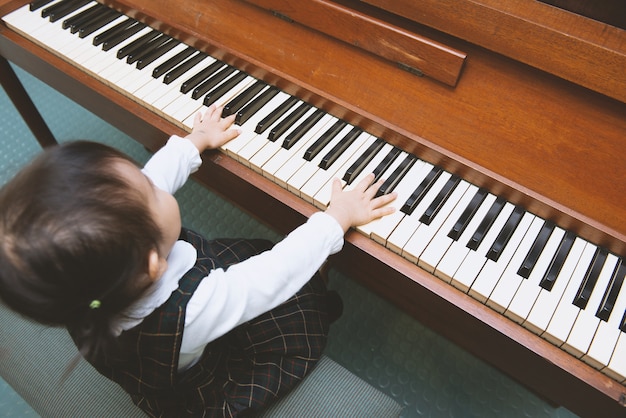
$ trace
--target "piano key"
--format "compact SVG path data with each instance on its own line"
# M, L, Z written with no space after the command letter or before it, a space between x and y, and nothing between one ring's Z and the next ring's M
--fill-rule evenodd
M575 296L574 297L573 304L581 309L585 309L605 263L608 253L607 249L597 248L593 259L587 271Z
M163 83L168 84L179 78L186 73L194 74L197 68L198 69L203 67L197 65L205 60L209 60L205 64L210 64L216 61L216 60L212 58L201 52L196 52L193 56L180 63L166 73L163 80Z
M597 278L595 289L592 291L591 296L577 317L570 333L562 348L571 354L579 358L586 354L590 347L592 341L601 321L596 315L597 308L600 304L604 291L608 286L618 259L617 257L611 254L607 254L605 260L600 263L597 256L592 266L595 271L596 265L600 265L601 269Z
M261 81L258 81L244 91L239 95L224 106L221 117L227 117L233 114L235 114L241 109L250 101L258 95L264 89L269 88L267 84Z
M480 240L480 245L474 250L470 249L465 258L452 278L451 284L464 292L468 292L473 283L483 267L488 260L486 256L487 252L493 243L515 207L511 203L505 202L495 219L489 221L490 228L480 232L484 235ZM494 203L479 226L478 230L485 224L484 220L493 214L494 205L498 205L498 198Z
M543 226L531 248L521 265L518 271L518 273L521 277L528 278L530 274L545 246L554 229L555 224L550 221L546 221Z
M23 6L2 17L2 19L8 27L16 31L25 35L27 34L31 34L38 29L42 27L47 27L51 24L47 20L40 18L33 18L33 13L28 6Z
M341 120L337 120L334 124L325 131L312 145L308 147L303 157L306 161L310 161L334 138L347 126L347 122Z
M454 240L458 240L459 238L464 232L470 221L473 219L476 212L483 202L488 193L485 189L479 189L474 196L472 200L468 205L457 221L453 226L448 234L448 236Z
M626 334L622 332L612 354L611 360L607 366L603 371L605 374L623 384L626 379Z
M448 181L444 187L439 193L435 199L422 215L420 218L420 222L424 223L425 225L429 225L437 215L442 207L453 192L461 180L459 176L453 175Z
M137 60L136 69L141 70L155 61L171 50L175 49L177 52L182 50L184 47L184 45L175 40L171 38L163 43L158 47L150 53L145 55Z
M69 0L60 2L50 7L44 8L42 11L42 16L50 18L50 22L55 22L72 13L86 5L93 2L90 0Z
M297 127L290 132L285 138L282 144L282 148L288 149L292 148L311 128L313 126L324 116L325 112L318 109L313 112Z
M543 219L533 216L532 222L522 240L516 249L514 254L507 266L500 279L493 290L486 303L493 309L501 313L505 312L524 278L518 274L518 266L520 265L532 246L544 223ZM528 212L524 215L527 216Z
M520 207L516 207L490 249L487 254L487 258L493 261L497 261L509 241L511 236L516 229L518 224L521 220L523 216L525 211Z
M401 206L411 194L415 188L415 184L421 182L432 168L432 164L424 162L423 160L417 160L410 168L402 181L397 186L394 191L398 194L396 200L387 205L395 208L395 212L389 215L374 221L375 225L371 228L370 237L395 252L401 254L402 248L387 242L388 238L406 215L400 211Z
M318 165L321 168L325 170L329 168L339 157L363 132L358 128L354 127L326 154L324 156Z
M449 194L445 202L441 207L437 215L431 222L427 223L421 221L423 214L420 218L421 223L418 230L413 234L402 250L402 255L411 261L419 263L425 250L431 243L434 237L441 232L441 227L453 212L466 192L469 186L468 182L462 181L458 182L454 181L456 185ZM443 188L446 188L450 183L451 177Z
M381 149L385 143L381 138L377 138L375 142L371 144L369 148L347 169L342 179L348 184L351 184L354 179L361 173L364 168L374 157Z
M75 33L78 29L78 25L83 25L96 14L101 14L109 8L96 3L97 4L90 4L87 8L64 19L61 26L64 30L70 29L70 33Z
M270 141L275 141L292 127L297 120L298 120L306 113L311 109L311 106L303 102L296 108L291 112L278 123L271 128L267 136Z
M30 3L29 8L30 11L34 11L50 3L55 0L35 0Z
M403 151L395 146L384 158L377 167L373 170L375 177L373 182L377 182L387 170L396 160Z
M142 36L129 43L118 49L116 55L119 60L125 58L134 52L147 46L149 42L153 40L157 37L161 35L159 31L155 30L150 30Z
M519 221L516 222L514 231L510 233L508 240L508 244L502 251L497 259L489 258L489 251L487 254L485 264L478 274L469 291L470 296L484 303L491 299L491 294L501 280L508 280L504 275L506 269L513 260L513 258L517 251L535 217L528 212L524 213L522 212ZM517 207L510 216L512 216L517 213ZM509 287L515 284L508 282Z
M405 158L395 170L388 176L384 182L379 188L376 194L376 197L391 193L395 188L399 182L403 179L407 172L417 160L417 157L410 154L405 157Z
M617 266L609 286L605 291L602 301L597 311L596 315L602 320L607 321L613 310L617 299L621 291L623 285L624 277L626 273L626 265L621 258L620 261L619 266Z
M112 36L108 39L102 42L102 48L105 52L111 50L119 45L123 43L132 36L140 32L144 33L150 30L147 26L139 22L135 22L126 29Z
M482 241L486 235L491 229L492 224L499 215L506 202L502 197L498 197L492 205L472 236L467 244L468 248L475 250L481 245Z
M41 13L41 17L45 18L48 17L51 12L52 11L59 8L59 7L63 7L67 5L68 3L72 1L73 0L61 0L55 2L51 5L42 9Z
M71 48L76 37L68 31L62 29L62 20L57 20L57 21L38 26L35 28L31 28L28 34L30 36L37 40L37 42L52 49L58 55L64 55L64 50ZM86 4L69 13L68 16L78 13L90 7L90 4Z
M84 38L99 30L109 23L119 18L123 18L122 13L113 10L109 10L103 14L89 23L79 28L78 33L79 38Z
M125 61L117 58L117 51L112 48L108 50L106 48L106 41L103 45L103 51L110 51L111 53L100 55L86 63L92 71L100 77L106 80L115 80L134 70L133 68L127 65ZM129 32L130 35L121 40L117 46L123 47L147 34L151 32L151 28L145 27L135 32L134 30Z
M153 70L152 75L153 78L158 78L163 75L195 53L196 51L193 47L187 47L178 53L174 56L168 59L159 65Z
M386 246L393 251L402 254L405 246L410 239L415 233L419 233L418 229L422 224L419 219L421 215L435 198L451 176L451 174L444 171L429 189L415 209L414 213L411 215L406 214L387 238L380 235L384 235L380 229L377 230L377 235L381 238L386 238Z
M159 48L164 44L171 40L171 38L165 35L159 34L159 35L147 43L144 47L134 51L127 55L127 64L133 64L149 55L153 54Z
M193 89L191 96L194 100L206 95L228 78L232 77L237 71L234 67L228 66L224 63L218 60L209 65L208 67L195 74L190 78L184 81L181 86L181 93L185 94Z
M436 181L441 174L443 170L439 167L435 166L431 170L407 199L400 210L406 214L411 215L417 206Z
M279 119L294 106L300 101L297 98L290 96L279 106L276 108L263 119L259 121L255 129L255 133L262 133L275 123Z
M521 324L525 327L535 333L540 334L545 331L555 311L561 296L564 292L569 280L572 275L586 244L581 238L575 239L554 283L554 287L550 290L542 288L526 320Z
M559 300L558 304L554 310L552 317L542 336L553 344L560 347L567 339L572 328L581 309L571 302L576 293L593 258L596 248L593 244L586 243L582 254L574 271L569 278L569 281Z
M473 216L469 221L466 228L457 241L452 243L434 270L436 276L449 283L469 251L466 245L474 231L487 213L492 204L496 199L495 195L489 194L483 198L482 202L475 211Z
M62 50L64 55L69 59L83 63L82 67L88 71L93 72L91 68L88 66L88 62L94 57L107 53L93 46L93 40L96 35L91 35L91 34L76 42L77 43L73 43ZM119 16L98 29L105 31L115 26L125 19L123 16Z
M562 228L555 227L552 232L547 242L538 258L534 268L529 277L521 282L509 306L503 314L516 322L521 323L525 321L536 300L537 297L542 289L539 285L541 279L547 270L552 259L558 248L565 232Z
M123 32L132 26L138 25L138 22L133 19L129 18L125 18L113 27L110 28L98 34L94 37L93 44L95 46L101 45L102 43Z
M350 184L345 183L343 187L347 189L345 190L350 190L360 183L365 177L374 172L375 169L377 168L390 152L394 152L394 147L390 144L385 142L379 152L374 155L361 171L353 180Z
M435 236L421 254L418 264L420 267L434 274L436 266L454 241L446 234L453 226L474 197L479 189L473 185L469 185L467 190L455 206L453 211L449 214L441 227L441 232Z
M270 87L261 93L261 94L248 104L236 114L235 123L241 125L243 124L263 107L279 93L279 90L274 87Z
M208 107L212 104L220 103L222 107L222 103L226 103L239 94L243 90L244 90L258 80L255 79L241 72L236 72L233 76L227 79L222 83L217 86L206 95L203 100L203 105ZM224 96L228 96L228 99L224 100ZM195 90L192 97L193 99L195 95ZM245 83L245 86L242 86L241 83Z
M565 235L550 265L548 270L545 274L539 285L548 291L552 289L558 277L560 271L569 253L576 238L575 234L569 230Z

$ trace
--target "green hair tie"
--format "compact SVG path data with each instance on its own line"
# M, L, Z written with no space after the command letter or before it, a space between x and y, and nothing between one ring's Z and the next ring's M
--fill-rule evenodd
M101 302L99 300L95 299L89 304L89 307L92 309L97 309L101 306Z

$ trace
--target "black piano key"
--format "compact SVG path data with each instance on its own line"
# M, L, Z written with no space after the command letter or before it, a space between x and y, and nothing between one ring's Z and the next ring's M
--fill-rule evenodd
M299 119L312 107L308 103L303 103L295 109L287 116L272 128L267 136L269 141L275 141L283 134Z
M191 99L198 99L207 94L218 86L225 80L237 72L236 68L230 66L220 62L222 66L217 68L214 74L205 79L200 79L200 82L195 87L191 93ZM199 80L197 79L190 83L193 88L193 84ZM200 74L200 78L204 75ZM183 91L182 87L180 91Z
M282 147L286 149L289 149L295 144L325 115L325 112L319 109L318 109L309 116L297 127L288 134L283 142Z
M241 93L234 98L223 107L222 117L227 117L238 112L242 108L268 85L261 81L256 81L254 84L247 88Z
M29 5L29 10L31 11L35 11L40 8L50 3L55 0L33 0Z
M413 192L403 205L400 210L407 215L411 215L417 206L432 187L435 182L439 178L443 171L440 167L435 166L431 170Z
M246 78L248 74L240 72L228 79L223 83L218 86L206 95L203 101L204 106L209 106L231 90L238 84Z
M194 66L206 58L206 55L198 51L196 54L192 56L188 59L178 63L175 67L165 74L163 81L165 84L169 84L181 76Z
M337 120L334 124L323 133L305 152L303 157L306 161L310 161L317 156L326 145L334 138L338 135L340 131L344 129L347 124L348 123L342 120Z
M74 0L70 1L63 1L42 10L42 18L47 16L50 18L50 22L55 22L63 18L69 14L75 12L75 11L91 2L93 0Z
M69 28L71 33L75 33L78 29L78 25L81 25L91 18L97 13L100 14L104 12L107 8L99 4L93 6L71 16L64 20L61 25L64 30Z
M581 309L585 309L591 295L601 272L609 252L605 249L598 247L595 252L592 261L587 270L579 288L573 300L573 304Z
M376 196L378 197L390 193L404 177L407 172L414 164L418 158L411 154L409 154L400 164L394 171L384 182L377 191Z
M444 186L420 218L420 222L426 225L430 225L430 224L434 219L447 200L454 191L456 187L460 182L460 176L452 175L448 180Z
M324 170L328 169L347 148L364 132L355 126L351 131L346 134L327 154L323 157L318 166Z
M139 24L134 19L128 18L103 32L96 35L93 40L93 45L97 46L101 44L105 41L121 33L129 28L135 24Z
M467 226L484 200L488 193L486 190L481 188L476 193L457 221L448 234L448 237L456 241L458 240L465 230Z
M106 13L104 13L98 18L85 25L79 29L78 34L79 38L84 38L90 35L116 19L122 15L121 13L114 10L109 9Z
M152 30L129 43L118 50L116 56L118 59L122 59L140 49L145 48L148 43L162 34L156 30Z
M576 236L572 231L567 231L560 244L558 249L551 262L546 272L540 282L540 286L546 290L550 291L552 289L560 271L574 243Z
M171 38L163 34L159 34L159 35L144 45L143 48L138 49L127 55L127 63L132 64L150 54L156 50Z
M397 157L401 154L402 150L396 147L394 147L385 157L377 167L373 171L375 177L373 181L374 182L378 181L381 177L393 163Z
M626 309L625 311L620 322L619 328L622 332L626 332Z
M348 169L344 175L343 179L347 184L351 184L354 180L363 170L367 165L383 147L385 143L381 138L377 138L368 148Z
M184 50L178 53L164 62L159 65L153 70L152 75L153 78L157 78L164 74L188 58L196 52L195 48L189 47Z
M487 234L493 223L506 203L505 199L498 197L492 205L483 219L472 236L468 242L466 246L472 250L476 250L480 245L482 241Z
M284 101L284 102L271 112L258 123L255 129L255 133L260 134L262 133L271 126L282 116L298 102L298 98L291 96Z
M511 213L504 226L496 238L490 249L488 251L486 257L492 261L497 262L514 232L519 224L525 212L523 208L516 206L512 213Z
M262 108L279 93L279 90L273 87L271 87L264 91L257 97L247 104L244 108L237 112L235 119L235 123L242 125L251 117Z
M178 41L170 37L166 42L163 43L157 48L150 53L138 59L136 65L137 69L141 70L172 49L178 45L180 45Z
M596 313L597 317L605 322L609 319L618 296L623 284L626 273L626 264L623 259L620 258L614 269L611 279L608 286L605 291L603 298Z
M545 247L546 244L555 227L554 223L550 221L546 221L542 227L533 244L517 272L517 274L524 278L528 278L540 255Z
M143 29L145 25L138 22L135 22L125 30L118 33L106 40L102 44L102 48L104 51L108 51L117 46L129 38Z
M219 71L228 70L228 72L224 72L222 78L215 81L215 84L210 85L202 94L207 92L226 77L234 72L234 68L228 66L224 63L218 60L200 70L190 77L181 83L181 87L180 89L181 93L186 94L208 78L215 74Z

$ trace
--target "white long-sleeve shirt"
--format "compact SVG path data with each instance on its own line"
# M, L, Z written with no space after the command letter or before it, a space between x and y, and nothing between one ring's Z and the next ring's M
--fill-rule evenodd
M298 291L317 271L329 255L339 252L343 245L343 231L335 219L319 211L270 250L229 267L227 271L220 269L213 270L200 284L188 303L178 369L183 372L197 362L207 344L225 334L237 326L281 304ZM118 334L135 326L166 301L178 286L178 281L196 262L197 252L191 244L178 240L167 258L168 268L161 278L142 295L114 325L114 332ZM191 142L173 135L164 147L149 160L142 171L158 187L172 194L184 184L191 173L197 170L201 163L198 151Z

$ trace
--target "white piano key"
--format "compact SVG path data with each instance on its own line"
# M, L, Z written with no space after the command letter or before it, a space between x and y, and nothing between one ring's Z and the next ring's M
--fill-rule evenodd
M346 163L356 158L366 150L363 147L370 135L366 133L361 133L341 154L327 170L322 169L318 170L305 184L301 190L301 197L310 202L320 209L325 209L326 205L322 203L318 198L316 201L316 195L323 189L328 190L329 196L332 190L332 182L335 177L341 177L339 173Z
M563 345L562 348L577 357L581 357L588 352L592 341L600 324L601 320L595 315L603 297L604 291L607 288L618 259L614 254L608 254L603 267L590 298L585 309L580 312L567 339Z
M451 176L451 173L443 172L435 181L417 205L411 215L404 215L393 231L386 237L386 247L404 256L403 250L405 246L410 239L417 231L421 227L422 223L419 219L423 213L435 198ZM408 197L397 203L402 207L406 201L432 169L427 163L420 174L420 180L414 184ZM412 262L418 262L414 259L411 259Z
M525 327L535 333L540 334L546 330L548 325L565 290L583 252L586 242L577 237L557 277L553 287L550 291L541 288L540 292L526 320L521 324Z
M454 241L447 236L449 232L470 202L478 189L475 185L470 185L444 223L440 229L441 232L435 236L421 254L418 265L429 272L434 273L436 266Z
M426 247L429 245L433 238L438 232L443 232L439 229L452 212L469 187L469 183L461 180L444 204L435 218L429 225L421 224L416 232L411 237L402 250L402 255L411 261L417 263ZM447 235L447 231L442 233Z
M566 340L581 309L572 303L591 262L596 249L594 245L587 243L585 247L578 263L566 287L549 323L547 328L542 336L553 344L560 347Z
M123 21L127 19L127 17L122 15L112 21L88 36L82 39L80 44L76 45L76 47L67 51L65 55L69 59L81 64L85 69L90 70L82 64L87 62L95 56L105 52L100 48L93 45L93 39L99 34L113 27Z
M485 264L487 260L486 255L509 216L512 212L515 206L510 203L506 203L492 224L484 238L479 246L476 250L470 250L455 274L452 278L451 284L464 292L467 292Z
M529 277L522 281L509 306L504 314L515 322L521 323L525 321L535 302L539 294L542 289L539 285L540 281L547 269L565 233L563 229L555 227Z
M371 238L395 252L400 253L403 248L388 246L387 240L392 233L406 215L401 209L403 205L426 176L433 169L433 165L422 160L417 160L394 190L397 194L396 200L387 205L395 208L395 212L377 220L373 221L373 225L370 226L371 234Z
M39 28L50 24L49 20L42 18L40 13L30 11L28 3L25 5L2 17L2 20L6 23L8 27L19 33L25 35L34 33ZM57 2L50 4L52 5L62 0L58 0Z
M619 327L622 317L626 309L626 283L623 283L611 314L606 322L601 320L592 341L588 351L582 358L583 361L589 364L593 367L599 369L606 367L609 363L618 339L622 333Z
M284 135L273 141L269 141L257 152L254 155L250 160L250 167L261 174L263 165L277 153L281 149L284 138L295 129L312 114L317 110L315 108L311 108L295 121L290 128L286 131Z
M523 216L512 235L504 250L496 262L488 258L485 264L472 285L469 294L476 299L484 303L489 300L492 292L500 280L506 280L503 276L505 270L513 260L514 256L517 252L519 244L521 243L534 219L534 215L526 212Z
M466 245L478 226L489 210L491 206L496 199L496 195L488 194L467 226L465 230L458 240L452 243L436 267L434 272L436 276L449 283L470 250Z
M517 274L519 267L530 250L540 230L544 223L543 219L533 216L533 220L526 233L523 239L517 247L513 256L495 287L486 303L493 309L501 313L503 313L508 307L516 292L524 278Z
M621 383L626 380L626 334L623 332L621 332L617 343L614 349L609 363L606 368L602 370L605 374Z
M68 30L63 30L62 25L64 20L89 8L96 4L96 1L85 5L73 12L68 14L65 18L53 22L49 22L48 19L44 19L48 24L39 28L28 34L29 37L48 47L59 55L64 56L64 50L69 47L78 43L80 39Z

